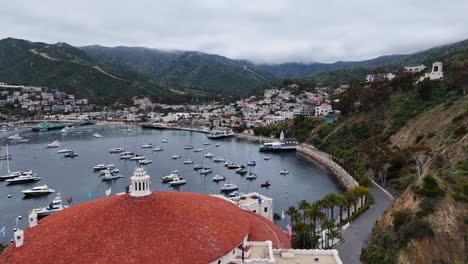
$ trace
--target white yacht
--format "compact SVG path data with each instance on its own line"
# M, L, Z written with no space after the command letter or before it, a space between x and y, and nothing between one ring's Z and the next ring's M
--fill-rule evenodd
M271 160L271 157L267 156L266 157L265 155L264 160Z
M153 146L153 144L150 143L142 145L142 148L152 148Z
M282 170L281 169L280 174L283 175L289 174L289 171L287 170Z
M206 158L211 158L215 156L213 153L210 152L204 155Z
M168 143L168 139L164 139L163 138L162 143Z
M30 173L32 174L21 175L17 177L10 179L8 179L6 180L7 184L11 185L12 184L17 184L41 180L41 178L36 175L38 174Z
M193 164L193 161L190 159L186 160L185 159L184 164Z
M225 159L222 157L215 157L213 160L213 162L225 162Z
M230 183L226 183L221 187L221 191L231 191L238 190L238 186L234 184Z
M192 145L188 145L183 149L188 150L193 149L193 146Z
M130 158L130 160L138 161L145 160L146 158L145 156L141 155L135 155L135 156Z
M216 175L213 177L213 181L217 182L226 180L226 177L220 175Z
M93 168L94 171L99 171L107 169L107 166L104 164L99 164L94 167Z
M154 147L153 151L158 152L165 150L159 146L155 148Z
M256 174L251 172L252 173L249 173L246 177L247 180L252 180L257 178L257 175Z
M175 170L171 172L171 174L161 177L163 182L168 182L172 181L177 178L180 178L181 177L177 170Z
M125 149L123 148L118 147L110 149L110 153L121 153L125 151Z
M63 206L62 201L60 194L59 192L57 195L49 205L45 207L42 207L33 209L39 218L42 218L49 215L62 210L69 207L67 205Z
M181 178L175 178L175 179L169 182L169 185L173 186L186 184L186 180L185 180Z
M207 174L212 173L212 170L209 168L204 168L200 170L199 173L203 175Z
M120 155L120 159L130 159L136 156L134 155L136 154L130 153L123 153Z
M196 164L193 168L194 170L198 170L203 169L203 166L202 166L198 164Z
M152 162L152 160L144 159L143 160L139 160L138 162L139 164L144 165L151 164Z
M46 185L42 185L40 186L36 186L30 189L28 189L21 192L26 196L24 197L38 196L43 195L47 195L55 192L55 190L51 188Z
M120 170L110 166L108 167L104 170L102 170L100 171L100 175L104 175L109 172L109 173L113 174L117 174L121 171Z
M181 158L181 156L177 154L174 154L172 157L172 159L177 159Z
M66 149L61 149L56 152L58 153L62 153L60 154L68 153L73 151L73 149L69 148L64 148Z
M100 134L96 132L94 133L93 133L92 137L95 138L102 138L104 137Z
M47 145L47 148L57 148L61 146L61 144L58 140L54 140L53 142Z
M104 181L117 179L119 178L123 178L123 176L117 173L115 174L113 174L109 172L108 172L103 175L105 176L102 176L102 180Z
M208 142L204 142L203 145L210 145L212 143Z
M200 152L204 150L202 148L198 148L193 150L195 152Z
M64 155L65 156L63 157L72 158L79 156L79 154L73 150L69 152Z
M7 138L10 140L20 140L24 138L22 137L18 134L14 134L16 135L10 136Z

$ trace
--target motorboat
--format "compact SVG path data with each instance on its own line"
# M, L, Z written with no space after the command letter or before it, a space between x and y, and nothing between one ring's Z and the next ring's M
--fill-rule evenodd
M71 158L77 157L78 155L78 153L72 150L72 151L69 152L64 155L64 157Z
M113 153L121 153L125 151L125 150L124 148L116 147L117 148L113 148L108 152Z
M169 182L170 187L171 186L174 186L186 184L186 180L183 179L179 177Z
M204 168L200 170L199 173L203 175L205 175L213 172L212 171L210 168Z
M230 195L228 196L232 197L236 197L240 196L244 194L243 192L235 191L232 192L228 194Z
M120 170L113 167L114 166L109 166L107 169L103 170L100 171L100 175L104 175L109 172L109 173L113 174L117 174L121 171Z
M13 157L11 155L0 155L0 160L9 160Z
M249 161L247 164L247 166L256 166L256 162L254 161Z
M193 149L193 146L192 145L188 145L183 149L188 150Z
M172 157L172 159L177 159L181 158L181 156L177 154L174 154Z
M42 218L49 215L63 210L64 209L70 207L66 205L64 206L63 207L61 196L59 192L50 204L45 207L42 207L33 209L33 211L37 214L38 218Z
M264 160L271 160L271 157L267 156L266 157L265 155Z
M99 171L107 169L107 166L104 164L99 164L93 167L94 172L95 171Z
M212 143L208 142L204 142L203 145L210 145Z
M222 157L215 157L213 160L213 162L225 162L225 159Z
M152 162L152 160L144 159L143 160L139 160L138 162L139 164L144 165L151 164Z
M22 175L11 179L8 179L6 180L7 184L11 185L12 184L19 184L29 182L38 181L42 179L36 175L38 174L31 173L31 174Z
M102 178L103 181L112 180L120 178L123 178L123 176L118 173L114 174L110 173L111 172L106 172Z
M229 169L238 169L242 166L236 164L232 164L234 163L230 164L226 167Z
M233 165L233 163L229 161L226 161L224 164L225 167L228 167L229 165Z
M213 153L210 152L204 155L206 159L207 158L211 158L215 156Z
M142 145L142 148L152 148L153 146L153 144L150 143Z
M132 157L131 156L130 160L139 161L146 159L146 157L142 155L136 155Z
M95 138L102 138L104 137L100 134L96 132L94 133L93 133L92 137Z
M53 142L47 145L47 148L57 148L61 146L61 144L58 140L54 140Z
M193 168L194 170L198 170L203 169L203 166L202 166L198 164L196 164Z
M245 169L245 166L240 166L237 170L236 168L236 173L241 175L245 175L248 171L246 167Z
M249 173L246 177L247 180L252 180L257 178L257 175L254 173Z
M222 145L220 143L216 143L215 146L218 147Z
M202 148L198 148L193 150L195 152L200 152L204 150Z
M287 170L281 170L280 173L281 175L285 175L289 174L289 171Z
M226 180L226 177L220 175L216 175L213 177L213 181L217 182Z
M64 148L66 149L61 149L56 152L58 153L62 153L60 154L72 152L74 150L70 148Z
M261 183L261 187L267 187L271 186L271 183L269 181L265 181L267 182Z
M238 186L234 184L230 183L226 183L221 187L221 191L231 191L238 190Z
M59 131L61 132L59 133L68 133L69 131L69 127L65 127Z
M158 152L165 150L159 146L158 147L153 149L153 151Z
M164 139L163 138L162 143L168 143L168 139Z
M13 135L8 137L9 140L20 140L24 138L19 135L19 134L15 134Z
M34 174L31 170L29 171L17 171L13 172L9 171L9 173L5 175L1 176L0 177L0 181L3 181L9 179L15 178L24 175L29 175Z
M7 132L7 130L5 126L3 126L0 130L0 132Z
M36 186L30 189L28 189L21 192L26 196L24 197L38 196L43 195L47 195L55 192L55 190L51 188L46 185L42 185L40 186Z
M193 164L193 161L189 159L187 160L186 161L185 159L184 164Z
M120 157L120 159L130 159L136 156L134 155L136 154L130 153L124 153L126 154L121 154Z
M163 182L168 182L172 181L177 178L180 178L181 177L177 170L172 171L169 175L168 175L161 177Z

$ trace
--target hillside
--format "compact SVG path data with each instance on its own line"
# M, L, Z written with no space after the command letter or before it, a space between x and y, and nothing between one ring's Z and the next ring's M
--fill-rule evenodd
M132 96L149 96L158 101L173 94L169 89L140 75L130 72L111 71L103 67L95 60L89 56L83 51L65 43L49 44L8 38L0 40L0 81L12 84L23 84L43 86L54 88L83 97L87 97L99 104L109 104L117 102L128 103Z
M115 48L96 46L88 46L80 48L90 56L97 60L103 66L110 69L119 70L130 70L138 73L157 81L183 87L205 91L215 92L227 95L244 95L261 86L265 86L271 81L275 79L271 74L263 72L257 69L250 63L243 61L232 60L222 56L198 52L184 51L165 51L154 49L131 47L115 47Z
M466 92L468 87L468 51L450 53L442 59L444 63L446 78L440 81L425 81L417 83L418 76L408 73L401 73L391 82L376 83L371 86L355 82L348 91L336 98L340 101L334 104L334 108L340 109L344 115L334 124L325 124L315 119L298 118L286 123L262 129L256 129L256 133L267 135L284 130L287 136L293 136L310 143L331 154L362 184L368 184L370 177L397 196L390 208L384 213L376 224L373 233L361 255L362 263L466 263L468 196L468 126L468 96Z
M335 83L340 82L344 77L343 73L350 77L347 81L356 78L362 79L362 77L369 73L374 69L380 67L390 70L396 70L404 66L417 65L422 64L429 65L435 61L440 60L449 55L468 49L468 39L455 43L432 48L424 51L418 52L412 54L383 56L373 59L361 61L357 61L328 63L314 63L308 64L292 63L288 63L272 65L266 64L256 65L258 68L271 73L280 78L290 78L294 79L310 77L315 77L321 81L327 81L323 83ZM367 72L363 75L364 70Z

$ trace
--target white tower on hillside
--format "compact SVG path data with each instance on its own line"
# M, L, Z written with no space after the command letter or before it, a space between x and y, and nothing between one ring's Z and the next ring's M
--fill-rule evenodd
M134 169L134 174L131 178L131 182L130 195L136 197L144 196L149 195L151 194L150 187L150 177L142 167L138 167Z
M282 130L280 136L280 141L283 141L284 139L284 133Z

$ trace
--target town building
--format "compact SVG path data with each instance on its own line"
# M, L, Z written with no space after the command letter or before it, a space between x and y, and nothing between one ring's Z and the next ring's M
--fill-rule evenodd
M404 67L405 71L410 72L411 72L415 73L420 72L426 69L426 66L424 65L420 65L418 66L410 66Z

